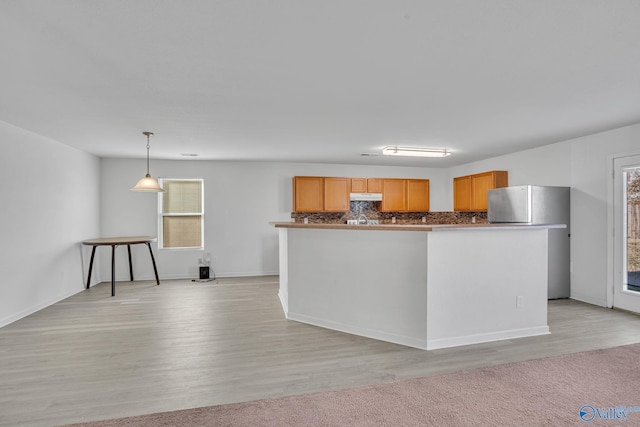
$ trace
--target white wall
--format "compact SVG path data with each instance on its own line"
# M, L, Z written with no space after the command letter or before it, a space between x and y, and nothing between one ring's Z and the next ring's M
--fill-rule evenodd
M607 231L611 226L609 217L612 213L611 196L612 183L611 168L614 156L640 154L640 124L637 124L550 145L452 168L447 171L449 180L456 176L497 169L509 171L509 185L521 185L525 184L571 186L571 257L573 265L571 277L571 298L602 306L611 306L612 282L610 236ZM449 185L448 204L448 209L452 209L452 189Z
M278 274L278 234L269 221L289 221L292 209L292 177L296 175L363 177L387 177L430 178L432 210L442 210L446 185L445 170L440 169L262 162L228 162L187 160L179 161L151 161L151 173L154 177L177 178L204 178L205 198L205 248L214 258L213 270L219 276ZM115 159L102 159L102 232L104 236L135 235L157 235L157 194L131 193L129 189L146 172L145 160ZM203 252L188 250L165 250L158 252L156 244L153 248L157 256L159 274L161 278L197 277L198 261ZM139 279L152 279L153 272L146 246L133 246L134 278ZM116 254L116 280L128 280L126 249L120 249ZM109 249L101 251L102 267L101 280L110 280L110 268Z
M612 205L611 192L613 187L611 173L614 156L640 154L640 125L634 125L576 139L570 141L571 146L572 222L572 249L573 268L571 297L605 307L611 304L610 294L613 286L613 274L610 263L611 250L610 241L612 225L609 221L609 217L612 213Z
M98 158L0 121L0 237L0 326L3 326L82 290L84 282L82 256L80 241L100 235L99 224L99 184L100 162Z
M494 170L505 170L509 172L509 185L513 186L530 184L534 185L571 186L570 164L571 146L567 141L558 143L515 153L496 157L447 169L448 181L446 200L446 210L453 210L453 188L452 181L454 177Z

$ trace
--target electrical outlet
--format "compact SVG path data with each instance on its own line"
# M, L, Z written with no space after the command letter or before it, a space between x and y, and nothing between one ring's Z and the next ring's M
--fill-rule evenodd
M524 296L517 296L516 299L516 308L524 308Z

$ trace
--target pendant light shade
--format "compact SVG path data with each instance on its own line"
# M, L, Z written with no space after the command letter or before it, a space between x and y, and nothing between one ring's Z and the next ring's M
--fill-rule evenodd
M130 191L141 192L165 192L159 185L157 181L148 174L139 180L135 186L130 189Z
M150 176L149 169L149 148L150 150L149 138L154 134L151 132L142 132L147 138L147 143L146 147L147 151L147 172L145 177L141 178L134 187L130 189L130 191L139 192L163 192L166 190L163 190L155 179Z

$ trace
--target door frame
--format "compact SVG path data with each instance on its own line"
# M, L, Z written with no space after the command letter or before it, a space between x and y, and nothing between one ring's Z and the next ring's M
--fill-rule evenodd
M634 152L630 153L625 153L609 156L608 166L610 183L609 188L609 196L608 233L608 275L610 282L607 287L607 306L610 308L618 308L640 313L640 293L637 293L637 307L631 309L624 298L632 295L622 291L621 286L622 275L623 273L618 261L622 251L621 241L624 234L623 229L623 223L618 214L618 210L622 207L621 190L619 179L623 176L618 171L625 166L619 163L627 161L631 163L640 165L640 152ZM623 294L623 298L618 300L618 304L616 304L616 296Z

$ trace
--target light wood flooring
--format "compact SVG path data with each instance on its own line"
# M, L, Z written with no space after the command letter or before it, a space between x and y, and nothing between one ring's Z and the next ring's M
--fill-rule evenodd
M284 319L277 295L278 277L220 278L218 282L196 283L189 280L163 281L159 287L150 281L117 283L116 296L110 297L110 283L103 283L0 329L0 426L46 426L127 416L351 387L542 357L640 342L640 316L593 306L571 300L556 300L549 303L550 335L430 351L425 351L328 330Z

